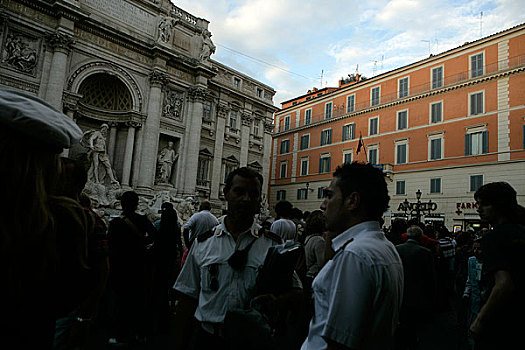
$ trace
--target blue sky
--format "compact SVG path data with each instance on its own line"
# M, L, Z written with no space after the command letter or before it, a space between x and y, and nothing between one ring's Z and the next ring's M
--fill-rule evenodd
M195 16L207 19L217 51L212 58L273 87L277 92L274 98L274 104L279 107L281 102L303 94L313 87L337 86L340 78L356 71L368 77L376 75L439 53L480 38L525 22L525 13L522 0L476 0L472 1L452 0L316 0L173 0L174 4ZM480 26L480 12L484 12Z

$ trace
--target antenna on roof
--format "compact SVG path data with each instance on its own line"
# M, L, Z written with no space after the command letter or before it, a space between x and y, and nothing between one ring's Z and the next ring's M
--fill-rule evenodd
M482 32L482 23L483 15L483 11L481 11L480 14L480 38L483 37Z
M370 60L374 62L373 70L373 74L371 75L375 76L376 75L377 65L377 60Z
M320 88L322 88L323 84L323 76L324 70L321 71L320 82Z
M355 74L358 74L359 70L359 64L357 64Z
M382 55L381 58L381 73L383 73L383 67L384 55Z

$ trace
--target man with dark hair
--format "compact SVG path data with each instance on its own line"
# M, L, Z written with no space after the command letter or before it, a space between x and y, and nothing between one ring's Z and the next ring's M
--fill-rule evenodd
M431 312L435 305L436 293L436 275L433 256L430 250L420 245L420 241L423 234L422 229L418 226L414 225L407 228L408 242L395 246L401 258L403 264L404 278L404 283L403 302L400 315L400 324L396 332L396 344L398 349L417 349L417 338L422 326L430 320Z
M191 248L182 270L173 288L180 294L179 309L177 313L180 335L192 334L189 328L193 314L198 322L189 345L189 349L228 349L230 344L224 333L224 323L227 312L237 308L247 308L252 298L259 269L263 264L269 248L282 242L280 237L270 232L260 232L261 228L254 220L259 209L263 180L261 175L251 169L244 167L235 170L228 176L224 190L225 198L228 204L227 214L215 228L198 236ZM184 339L178 339L177 347L185 348Z
M136 213L139 200L138 194L132 191L126 191L121 197L122 214L110 222L108 234L110 265L110 282L115 294L116 312L115 337L109 339L109 344L128 343L137 340L142 341L146 335L147 295L148 268L147 255L148 248L152 245L156 231L153 225L146 216Z
M184 229L183 234L186 247L189 250L193 242L199 235L208 231L220 223L215 216L210 212L211 208L211 204L208 200L204 200L199 207L199 212L192 215L188 222L184 225Z
M476 318L470 327L477 349L511 349L521 342L523 329L525 329L525 298L525 262L523 255L525 248L525 227L519 224L520 219L517 214L519 209L516 196L516 191L506 182L487 183L477 190L474 197L478 205L478 212L482 221L493 226L493 230L486 232L483 236L482 241L483 261L482 276L480 281L482 306Z
M295 240L297 232L295 223L291 219L291 217L293 206L289 201L279 201L275 206L275 211L277 216L277 220L272 223L270 230L275 233L282 237L284 241L291 240Z
M312 288L314 294L315 314L311 322L308 336L301 349L391 349L393 332L397 323L402 300L403 286L403 269L400 257L392 243L385 238L378 221L388 206L389 198L383 172L371 165L354 162L345 164L337 168L334 174L334 178L328 187L324 189L324 200L321 205L334 252L333 256L325 265L314 280Z

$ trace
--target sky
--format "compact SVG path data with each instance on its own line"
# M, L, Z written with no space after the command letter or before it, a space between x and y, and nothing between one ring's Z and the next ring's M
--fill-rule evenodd
M218 47L212 58L270 86L275 89L274 104L279 107L281 102L304 94L311 88L337 87L340 79L357 72L369 78L459 46L525 22L525 13L522 0L358 0L171 0L175 5L195 16L208 20L213 42Z

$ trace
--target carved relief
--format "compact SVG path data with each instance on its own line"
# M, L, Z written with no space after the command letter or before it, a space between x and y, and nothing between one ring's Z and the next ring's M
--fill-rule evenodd
M264 125L264 130L269 133L271 133L273 131L274 127L275 126L271 123L265 122Z
M37 56L39 43L38 40L31 39L19 33L12 32L7 35L5 44L2 51L2 63L16 70L24 73L35 74L35 70L38 60Z
M249 114L243 113L241 116L242 124L245 126L251 126L251 124L253 120L252 116Z
M219 117L224 118L226 118L228 115L230 111L230 107L227 107L229 106L223 104L219 104L217 107L217 112Z
M174 90L168 89L165 95L163 107L163 115L164 117L176 120L181 121L183 120L182 115L183 102L184 102L183 98L183 94Z
M162 16L159 22L158 27L157 41L163 43L169 43L173 32L176 21L175 19L164 16Z

